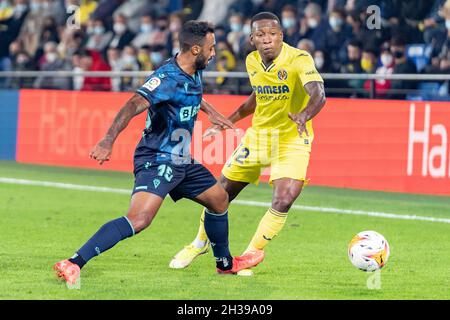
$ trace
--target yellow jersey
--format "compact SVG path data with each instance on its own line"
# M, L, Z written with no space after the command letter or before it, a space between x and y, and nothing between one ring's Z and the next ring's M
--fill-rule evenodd
M289 112L294 113L298 113L305 108L309 100L309 96L305 90L304 85L312 81L323 81L314 64L314 60L308 52L292 47L283 42L281 53L269 66L265 66L258 51L253 51L247 56L246 63L247 72L253 89L256 95L256 109L252 121L252 128L258 131L262 129L267 130L278 130L282 137L291 138L295 135L298 137L297 126L288 116ZM312 121L308 121L307 126L311 142L313 138Z

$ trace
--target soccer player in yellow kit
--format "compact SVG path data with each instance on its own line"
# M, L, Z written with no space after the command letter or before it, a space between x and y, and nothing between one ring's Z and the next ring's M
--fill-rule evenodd
M286 221L289 209L300 194L307 180L306 175L314 136L311 119L318 114L325 104L325 94L323 80L316 69L311 55L305 51L294 48L283 42L283 32L278 17L270 12L261 12L253 17L251 22L252 30L250 38L257 50L252 52L247 56L246 65L253 91L246 101L228 117L233 124L253 113L252 125L247 131L240 144L223 168L220 182L227 192L231 201L250 183L258 183L259 177L263 169L270 166L271 170L269 183L273 186L272 204L261 220L246 252L263 250L268 243L280 232ZM202 213L198 234L195 240L175 255L169 265L172 268L185 268L199 255L208 251L209 243L203 225L204 212ZM213 126L204 135L216 134L224 128Z

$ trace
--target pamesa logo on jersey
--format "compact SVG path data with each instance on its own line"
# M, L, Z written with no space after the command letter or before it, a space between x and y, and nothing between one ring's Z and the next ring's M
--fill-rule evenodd
M270 86L266 85L268 86L253 86L253 90L258 94L280 94L289 93L290 91L289 86L285 85L274 86Z

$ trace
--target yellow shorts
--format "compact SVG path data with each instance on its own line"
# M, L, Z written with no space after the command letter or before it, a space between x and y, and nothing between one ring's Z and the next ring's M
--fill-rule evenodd
M223 168L222 173L229 180L258 184L260 176L264 169L270 166L271 172L269 182L271 185L273 180L284 178L290 178L307 182L306 175L310 157L311 145L313 138L303 139L298 136L288 138L282 137L278 134L266 133L249 128L242 139L240 144L235 150Z

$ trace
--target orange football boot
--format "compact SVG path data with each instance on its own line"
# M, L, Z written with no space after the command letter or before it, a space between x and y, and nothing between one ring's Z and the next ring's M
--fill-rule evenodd
M52 267L56 272L57 277L65 281L68 288L71 289L80 289L81 285L80 273L80 269L78 265L73 263L68 260L63 260L57 263Z

